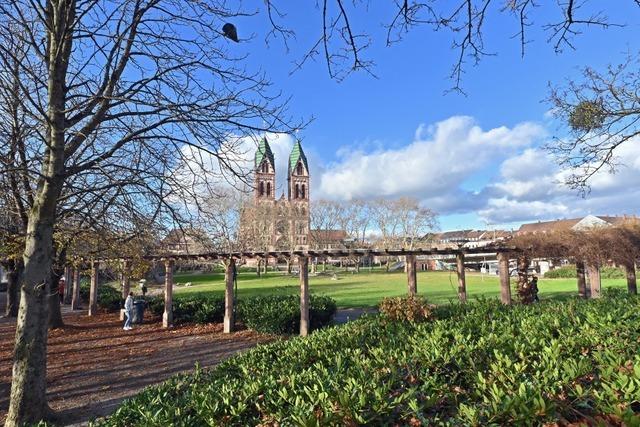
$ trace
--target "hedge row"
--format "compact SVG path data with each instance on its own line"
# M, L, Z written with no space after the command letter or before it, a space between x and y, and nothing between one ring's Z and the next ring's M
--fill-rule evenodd
M575 265L568 265L545 272L544 277L547 278L575 278L577 277ZM606 266L601 268L601 279L622 279L626 277L624 270L620 268L616 267L610 267Z
M299 296L285 296L250 297L238 300L237 308L237 320L241 321L249 328L263 333L284 334L293 334L299 332L300 318L300 307ZM198 295L176 298L173 302L173 317L175 323L205 323L222 322L224 315L224 297ZM336 310L335 300L325 296L310 295L310 323L311 330L318 329L329 324ZM164 308L164 297L152 297L147 300L151 312L155 315L162 315Z
M413 425L568 425L640 425L640 298L615 296L590 301L546 302L529 306L507 307L494 300L437 309L440 319L432 322L393 322L382 316L365 318L340 327L329 328L303 339L297 338L262 346L235 357L210 370L196 370L194 374L176 376L161 385L149 388L126 402L100 426L305 425Z
M97 287L97 304L99 308L110 312L120 310L122 299L120 291L112 286L104 284ZM79 291L81 300L85 301L89 301L90 293L90 282L81 282Z

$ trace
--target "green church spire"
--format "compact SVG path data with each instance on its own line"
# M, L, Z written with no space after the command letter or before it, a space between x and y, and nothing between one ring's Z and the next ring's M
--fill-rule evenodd
M289 157L289 176L295 168L299 161L301 160L308 173L309 170L306 156L303 150L299 141L296 141L293 147Z
M275 167L274 156L266 137L263 137L258 146L258 148L255 154L255 168L259 167L266 157L274 168Z

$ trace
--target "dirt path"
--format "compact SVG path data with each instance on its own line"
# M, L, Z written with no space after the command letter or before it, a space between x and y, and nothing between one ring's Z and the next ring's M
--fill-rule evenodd
M93 318L86 317L85 312L64 314L66 328L50 331L48 346L48 400L51 407L58 412L60 424L65 425L84 422L96 417L111 413L123 399L135 394L148 385L160 382L176 373L192 370L197 361L202 367L214 365L238 352L243 351L271 338L248 331L242 331L229 335L222 334L222 324L183 326L165 330L158 321L138 326L132 331L123 331L116 314L101 314ZM4 422L8 405L15 323L4 319L0 323L0 424Z

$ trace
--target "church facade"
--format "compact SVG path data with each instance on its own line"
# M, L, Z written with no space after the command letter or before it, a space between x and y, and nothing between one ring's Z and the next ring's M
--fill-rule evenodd
M252 250L304 250L309 248L310 240L310 211L309 207L310 185L309 167L306 156L299 141L295 142L288 160L287 195L282 192L280 198L276 198L276 176L275 159L268 141L265 136L259 143L254 160L253 197L250 203L244 207L241 220L241 238L246 248Z

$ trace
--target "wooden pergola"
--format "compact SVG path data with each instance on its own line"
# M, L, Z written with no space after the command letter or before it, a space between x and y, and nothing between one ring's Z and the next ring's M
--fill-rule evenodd
M176 261L200 261L223 260L226 267L225 276L225 292L224 333L232 333L235 327L234 310L234 271L237 260L248 258L297 258L299 266L300 300L300 336L308 335L310 326L309 317L309 292L308 273L309 259L313 257L324 258L329 257L334 258L374 256L405 256L408 290L409 295L417 295L417 277L416 256L439 257L448 256L456 260L456 267L458 282L458 297L461 302L467 302L465 270L465 255L474 254L496 254L499 263L500 299L503 304L512 304L509 266L510 260L517 257L523 250L515 247L491 245L476 248L416 249L355 249L280 251L245 251L228 253L216 252L197 254L152 255L142 257L143 260L164 262L165 270L163 327L170 327L173 323L173 269ZM100 262L123 262L122 286L124 299L130 293L130 279L127 274L130 258L101 258L103 259L81 260L90 264L91 283L88 316L96 314L97 300L98 270ZM600 296L600 276L597 266L588 266L591 279L591 297ZM77 309L79 301L79 270L76 266L73 271L72 309ZM578 262L578 287L580 295L586 289L584 267Z

